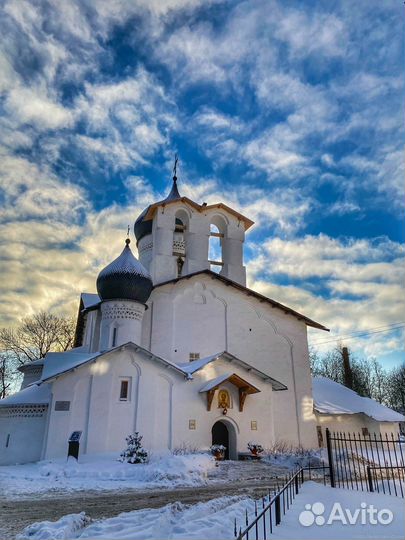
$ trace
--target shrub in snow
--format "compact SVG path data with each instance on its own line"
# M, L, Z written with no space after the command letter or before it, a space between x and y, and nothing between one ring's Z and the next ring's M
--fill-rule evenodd
M142 435L141 437L137 431L132 435L126 436L127 447L120 455L120 461L134 464L141 463L148 463L148 453L142 446Z
M198 454L202 453L202 450L197 447L192 445L189 443L182 442L180 445L172 450L172 454L175 455L189 455Z
M277 440L270 448L266 448L264 451L266 461L284 466L289 466L293 468L297 466L302 466L307 467L310 463L312 467L321 465L322 450L318 449L305 449L301 446L295 446L283 440Z
M213 444L210 448L212 454L214 454L218 452L222 452L221 453L225 452L226 448L224 445Z
M247 446L250 452L251 450L252 454L259 454L263 452L264 450L263 446L261 444L254 442L249 442Z
M221 460L224 458L226 447L223 445L213 444L210 448L211 453L215 458L216 461Z

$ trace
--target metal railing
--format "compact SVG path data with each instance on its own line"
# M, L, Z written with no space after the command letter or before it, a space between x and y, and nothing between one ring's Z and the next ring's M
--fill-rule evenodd
M249 524L249 520L248 509L245 513L245 528L239 527L236 518L234 524L234 535L237 540L262 539L266 540L268 536L272 534L275 527L280 525L282 518L290 507L305 480L315 479L322 480L325 485L329 479L329 467L323 463L322 466L310 467L302 467L294 471L282 479L277 480L275 490L269 490L268 495L259 500L255 500L254 517ZM322 477L317 473L314 471L322 471ZM281 486L277 483L281 480Z
M398 496L404 497L404 490L403 486L405 478L405 467L393 467L387 466L383 467L371 466L367 465L367 473L368 489L370 492L374 492Z
M405 477L404 473L405 465L404 455L405 451L404 445L399 436L392 433L383 437L381 433L364 435L353 433L330 432L327 428L326 433L327 448L330 471L330 482L332 487L340 487L365 491L376 491L404 497L405 489Z

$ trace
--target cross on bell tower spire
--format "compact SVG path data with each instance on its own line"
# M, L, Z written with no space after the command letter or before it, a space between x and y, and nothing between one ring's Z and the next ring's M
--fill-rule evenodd
M165 200L167 201L172 200L176 200L181 198L181 196L179 193L177 185L177 172L178 164L179 162L177 152L175 155L173 170L173 182L171 190L169 194L166 198Z
M177 181L177 171L178 159L178 155L176 152L175 157L173 171L173 181Z

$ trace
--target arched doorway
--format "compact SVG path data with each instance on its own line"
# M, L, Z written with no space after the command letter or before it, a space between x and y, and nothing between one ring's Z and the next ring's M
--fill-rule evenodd
M212 426L212 444L220 444L226 447L225 455L225 459L237 459L236 435L236 431L233 425L227 421L219 420Z

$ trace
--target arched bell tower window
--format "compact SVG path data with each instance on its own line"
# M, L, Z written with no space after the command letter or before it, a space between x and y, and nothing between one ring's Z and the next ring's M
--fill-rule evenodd
M210 269L215 272L220 273L224 264L223 259L223 240L225 236L226 228L226 222L222 217L218 216L214 216L211 222L210 226L209 247L208 256L208 260L210 264Z
M187 213L183 210L179 210L175 216L175 226L173 236L173 250L172 254L176 257L177 271L177 275L181 277L186 255L186 232L188 228L188 217Z

